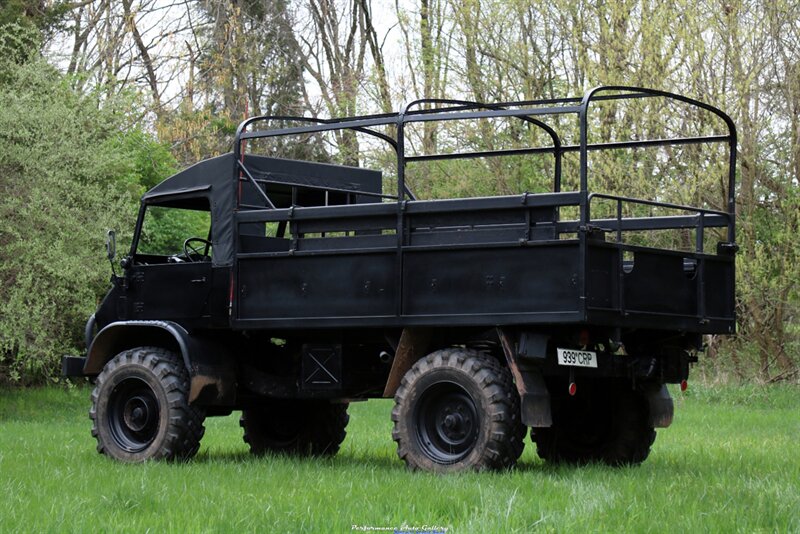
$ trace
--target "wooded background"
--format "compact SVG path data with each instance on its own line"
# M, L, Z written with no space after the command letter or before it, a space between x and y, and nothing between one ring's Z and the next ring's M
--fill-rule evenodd
M703 369L710 378L763 381L798 380L800 353L798 232L800 228L800 2L784 0L621 0L610 2L575 0L294 0L258 1L96 0L66 1L4 0L0 5L0 382L24 385L57 379L59 356L82 351L83 324L107 288L110 269L102 250L106 228L129 235L141 193L181 167L229 150L235 126L248 115L282 114L330 117L393 111L414 98L459 98L486 102L582 95L586 89L600 84L640 85L680 93L721 107L739 127L737 206L738 217L737 336L710 339ZM670 153L680 165L664 169L656 159L627 154L593 164L599 185L617 192L672 199L724 209L718 168L710 157L688 151ZM533 191L542 186L545 164L490 161L474 167L437 165L410 172L412 186L427 197ZM635 138L655 132L683 132L685 115L633 106L624 112L608 112L597 121L607 138ZM515 138L502 126L477 122L474 130L438 132L425 125L411 135L418 151L431 154L464 143L471 149L491 148ZM338 134L314 148L329 159L375 164L384 156L352 135ZM714 128L708 119L694 117L703 132Z

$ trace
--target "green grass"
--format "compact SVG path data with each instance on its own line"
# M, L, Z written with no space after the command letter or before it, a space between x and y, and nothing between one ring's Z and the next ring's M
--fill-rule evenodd
M89 430L87 388L0 391L0 532L126 531L131 532L353 532L352 525L378 527L446 527L449 532L528 532L533 530L567 532L800 532L800 390L796 387L744 387L706 388L698 385L676 398L676 420L671 428L660 431L650 457L641 467L616 469L596 465L580 468L548 466L540 462L530 441L517 468L509 472L442 476L408 472L396 455L390 433L389 400L352 404L348 437L339 455L333 459L313 460L278 457L255 458L248 456L238 425L238 415L209 419L201 453L190 463L123 465L97 454Z

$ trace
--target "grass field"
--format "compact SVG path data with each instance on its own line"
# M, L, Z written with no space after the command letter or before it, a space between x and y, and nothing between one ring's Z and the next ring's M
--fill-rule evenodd
M389 417L391 401L373 401L352 405L348 437L338 457L325 460L304 460L279 457L253 458L248 455L238 425L238 415L207 420L207 430L199 456L187 464L121 465L96 454L89 429L87 388L0 391L0 532L119 532L362 532L355 527L446 528L449 533L556 531L570 532L800 532L800 389L794 387L757 388L753 387L706 388L698 385L676 398L676 420L671 428L660 431L649 460L637 468L610 469L603 466L554 467L541 463L529 441L518 468L509 472L441 476L407 472L395 453Z

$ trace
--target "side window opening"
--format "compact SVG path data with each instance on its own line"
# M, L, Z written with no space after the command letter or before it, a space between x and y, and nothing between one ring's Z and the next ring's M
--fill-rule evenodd
M146 208L144 218L135 256L136 261L142 263L171 263L211 261L212 248L211 235L211 218L208 202L204 200L204 205L188 208L163 205L151 205Z

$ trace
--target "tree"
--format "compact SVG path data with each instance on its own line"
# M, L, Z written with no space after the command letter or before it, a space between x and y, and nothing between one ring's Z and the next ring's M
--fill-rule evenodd
M22 63L13 61L5 44L36 38L28 29L0 26L0 229L0 381L30 383L57 376L59 357L64 354L77 354L81 350L83 324L94 310L100 296L107 290L110 268L103 258L103 238L107 228L119 228L125 236L136 213L135 200L141 193L145 174L166 171L156 143L142 133L134 138L135 128L125 115L131 107L131 98L103 99L103 108L98 94L81 95L71 88L70 81L38 56Z
M17 46L7 45L8 58L20 65L39 52L42 33L49 37L48 57L69 73L72 87L102 108L112 107L127 90L139 93L135 107L184 165L228 149L235 125L247 114L310 114L336 117L394 110L400 102L422 97L493 101L508 101L581 94L589 87L602 84L644 85L684 94L714 104L731 114L739 128L737 202L739 232L738 297L739 336L731 340L711 339L710 358L719 369L766 381L797 377L800 366L800 252L795 238L800 228L800 4L787 0L705 0L590 2L586 0L424 0L395 3L396 21L374 15L390 1L350 0L196 0L163 4L154 0L80 0L57 2L10 0L0 7L0 17L35 29L36 44L17 34ZM590 187L601 191L725 209L725 147L710 149L683 146L595 153L590 156ZM540 191L550 185L552 157L542 156L420 162L410 165L407 180L426 197ZM720 122L711 115L651 98L622 105L611 102L593 104L589 121L596 140L720 134ZM427 154L451 150L476 150L550 144L546 134L515 119L410 124L406 132L409 148ZM327 148L337 149L339 163L368 164L392 159L389 151L371 156L372 146L353 132L337 132L276 147L298 156L325 160ZM572 115L546 119L564 133L565 145L577 142L577 124ZM563 158L564 189L577 186L578 157L572 152ZM680 249L692 246L690 234L678 232L662 241ZM708 232L708 247L721 236Z
M310 20L305 32L299 32L297 37L302 45L303 66L315 82L326 110L331 117L355 116L361 113L359 99L362 94L362 86L368 79L368 50L376 67L376 76L380 106L384 110L391 109L391 97L389 93L384 61L373 23L371 2L367 0L308 0L306 6ZM353 130L339 130L334 132L339 160L344 164L359 165L359 138Z
M287 2L253 0L235 3L218 0L208 0L197 3L191 38L186 44L189 50L188 79L183 88L181 104L171 114L160 117L157 126L160 137L170 142L176 150L179 160L187 164L203 157L229 150L233 132L240 121L249 116L268 115L303 115L307 107L304 95L302 56L292 28L294 23L293 15ZM301 142L283 155L299 154L306 149Z

